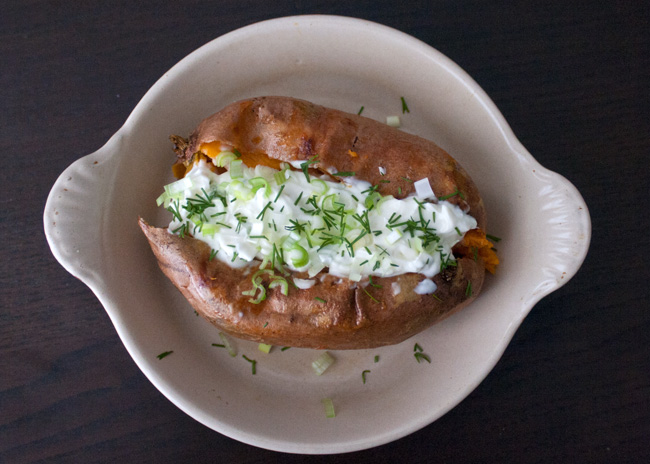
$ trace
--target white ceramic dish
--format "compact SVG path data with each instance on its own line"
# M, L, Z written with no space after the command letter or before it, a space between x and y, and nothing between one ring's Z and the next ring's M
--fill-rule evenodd
M248 444L279 451L314 454L348 452L388 443L430 424L465 398L490 372L525 316L542 297L562 286L576 273L586 254L590 239L590 220L584 200L570 182L540 166L517 140L499 111L478 85L454 63L429 46L396 30L362 20L327 16L304 16L265 21L224 35L189 55L163 76L142 99L124 125L100 150L73 163L58 179L49 196L44 215L45 232L54 255L68 271L88 285L103 304L131 356L154 385L183 411L212 429ZM171 150L168 134L188 135L200 120L234 100L261 95L287 95L356 113L363 104L365 116L383 120L387 115L400 114L404 130L432 139L457 158L475 179L487 206L490 233L503 238L498 247L502 263L496 276L488 277L484 292L471 307L401 345L379 349L333 353L338 361L321 378L313 375L310 364L319 352L299 349L261 353L255 344L237 341L238 357L232 358L211 344L219 341L216 329L199 318L158 269L154 258L136 223L139 215L160 226L169 218L155 206L155 200L170 177ZM431 364L417 364L412 352L416 341L432 359ZM324 396L333 398L338 417L326 419L321 401ZM251 365L241 358L242 353L257 360L257 375L251 375ZM402 116L400 96L405 96L411 112ZM174 353L160 361L155 356L170 349ZM364 385L360 376L363 370L371 370Z

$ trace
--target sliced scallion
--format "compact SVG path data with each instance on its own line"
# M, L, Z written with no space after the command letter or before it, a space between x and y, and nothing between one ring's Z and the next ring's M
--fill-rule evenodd
M335 359L325 350L317 359L312 362L312 367L316 375L320 376L334 363Z
M328 398L323 398L321 401L325 409L325 414L327 418L333 418L336 416L334 406L332 399Z

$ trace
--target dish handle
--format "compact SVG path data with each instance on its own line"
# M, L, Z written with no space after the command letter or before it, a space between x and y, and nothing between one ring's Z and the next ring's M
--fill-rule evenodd
M104 235L105 217L115 183L117 156L110 156L118 153L123 140L122 134L119 130L105 145L95 152L73 162L57 179L48 196L44 211L44 227L46 238L54 256L66 270L92 288L95 293L101 292L104 263L102 258L105 245Z
M536 243L546 243L539 260L539 270L541 278L537 285L532 289L527 298L530 307L543 297L565 285L578 271L585 259L588 252L591 239L591 220L587 205L576 187L561 175L538 166L533 172L533 177L537 179L536 192L537 206L535 210L543 226L532 234L543 234L536 239Z

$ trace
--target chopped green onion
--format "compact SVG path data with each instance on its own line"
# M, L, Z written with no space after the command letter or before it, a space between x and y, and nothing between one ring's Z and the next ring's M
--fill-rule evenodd
M288 283L286 279L282 277L276 276L275 275L272 281L267 288L272 289L279 286L280 286L281 290L281 293L286 296L288 295Z
M261 343L259 343L258 346L258 350L268 354L271 350L272 349L272 345Z
M315 186L315 189L319 195L324 195L329 189L328 185L323 180L319 179L311 179L311 184Z
M386 124L391 127L398 128L399 128L401 124L399 116L388 116L386 119Z
M265 197L269 197L271 190L269 185L266 179L262 177L250 178L249 182L251 186L254 195L259 189L264 188L264 193Z
M219 336L223 344L231 357L236 357L237 353L234 347L223 332L219 332Z
M230 177L234 179L243 177L243 168L242 164L243 164L242 160L237 159L230 162Z
M296 243L294 243L287 248L288 257L291 261L292 265L296 268L301 268L309 263L309 255L306 249Z
M285 175L286 170L282 170L275 173L274 174L274 178L277 184L280 185L284 184L287 180L286 173Z
M325 350L318 358L312 362L312 367L316 375L320 376L334 363L335 359Z
M321 401L325 409L325 414L327 418L334 418L336 414L332 400L329 398L323 398Z
M220 167L225 167L231 162L238 157L232 152L228 151L223 151L216 156L212 161L215 166Z

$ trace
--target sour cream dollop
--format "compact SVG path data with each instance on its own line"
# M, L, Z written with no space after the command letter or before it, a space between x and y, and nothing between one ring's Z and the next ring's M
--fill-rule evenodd
M272 267L307 272L311 278L327 267L330 274L356 281L368 276L389 277L407 273L420 273L429 279L454 260L451 249L467 231L478 226L475 219L448 201L431 202L414 195L401 199L380 195L371 184L348 175L339 182L290 169L286 164L281 171L263 166L248 168L238 160L230 162L230 170L218 175L202 159L180 180L166 186L164 194L157 200L174 214L168 231L181 235L190 235L208 244L212 250L212 259L218 259L234 268L248 266L256 259ZM426 294L430 287L420 289Z

